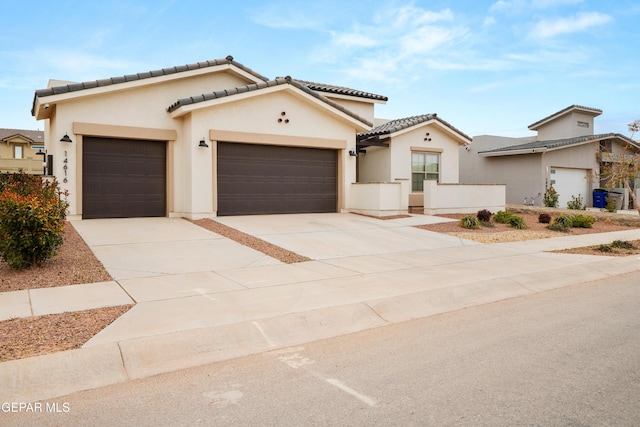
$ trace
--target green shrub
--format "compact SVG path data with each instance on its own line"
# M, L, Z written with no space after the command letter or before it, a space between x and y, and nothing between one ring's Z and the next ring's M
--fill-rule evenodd
M544 194L543 199L544 206L548 207L557 208L559 203L559 195L555 189L554 190L553 185L550 185L546 190Z
M460 221L460 226L467 229L476 229L480 228L480 222L477 217L471 216L464 216Z
M486 209L484 209L477 212L477 218L482 222L489 222L493 213Z
M592 216L588 215L577 214L572 216L571 215L572 227L581 228L592 228L592 225L596 222L596 218Z
M509 218L508 224L512 227L516 228L517 229L526 229L527 227L523 217L514 215Z
M572 220L571 216L564 215L562 216L556 217L553 221L547 228L554 231L565 231L572 227Z
M580 193L577 197L572 195L570 200L567 204L567 208L573 210L585 210L586 206L584 205L584 201Z
M494 222L506 224L508 223L510 218L514 216L515 215L511 212L507 211L499 211L494 214Z
M551 221L551 217L550 215L545 213L541 213L538 218L539 223L549 224Z
M61 244L67 207L66 194L59 191L57 180L43 181L41 177L22 173L16 174L6 174L0 174L0 258L6 262L13 269L25 268L40 264L54 255Z
M493 223L489 221L480 221L480 225L483 227L493 228L495 227Z
M624 249L635 249L635 247L632 243L627 241L615 240L609 245L613 248Z
M617 204L615 198L607 196L605 200L606 200L605 210L612 213L617 212Z
M602 244L604 245L600 245L597 249L602 252L612 252L612 250L611 246Z

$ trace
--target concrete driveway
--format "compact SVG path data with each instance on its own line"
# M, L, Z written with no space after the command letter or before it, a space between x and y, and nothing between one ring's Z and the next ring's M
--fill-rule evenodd
M239 216L214 218L219 222L314 260L322 260L335 258L393 254L403 253L466 245L475 243L440 233L431 232L412 227L416 225L450 221L444 218L420 215L390 220L382 220L354 214L321 214L274 215L264 216Z
M121 218L117 219L99 219L72 221L72 224L115 280L212 271L223 269L282 264L279 261L179 218Z

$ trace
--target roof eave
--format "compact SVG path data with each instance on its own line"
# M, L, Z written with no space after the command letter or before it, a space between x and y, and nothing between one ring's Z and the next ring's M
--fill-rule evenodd
M58 102L62 102L71 99L75 99L132 89L150 85L154 85L187 77L191 77L230 70L254 83L264 82L266 78L258 74L246 70L236 65L233 60L231 62L214 65L207 67L161 75L117 83L113 83L102 86L98 84L94 87L85 88L80 90L69 90L57 94L43 95L39 95L38 92L44 92L49 89L43 89L35 91L31 114L38 120L49 118L51 111L44 113L42 112L43 106L48 105L53 108Z
M357 132L370 130L372 125L368 122L359 120L337 108L331 108L331 105L316 97L311 95L291 84L279 84L277 85L264 87L257 90L253 90L203 101L195 102L190 104L180 105L168 112L172 118L178 118L197 110L208 108L249 98L268 94L284 90L290 90L321 108L331 111L345 121L355 126Z
M513 155L534 154L541 154L550 151L545 147L538 148L532 148L517 150L508 150L484 152L477 153L482 157L496 157Z
M577 105L572 105L551 115L536 122L528 126L528 129L534 131L544 125L565 115L575 111L579 111L585 113L594 117L596 117L602 114L601 110L583 106Z

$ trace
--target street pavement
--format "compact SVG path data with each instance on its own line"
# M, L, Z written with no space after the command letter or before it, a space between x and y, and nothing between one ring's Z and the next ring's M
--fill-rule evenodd
M134 307L79 349L0 364L0 401L33 401L214 362L300 344L589 281L640 271L640 259L634 256L617 258L548 253L554 250L640 238L640 229L501 244L486 245L415 228L416 224L444 220L422 215L386 221L350 214L308 214L218 218L221 222L314 260L288 265L181 219L168 218L73 221L75 227L115 280L108 282L0 294L1 319L136 303Z
M638 396L640 329L640 271L610 279L596 281L351 334L173 372L45 400L41 412L0 412L0 425L23 426L111 426L116 425L155 426L492 426L637 426L640 415Z

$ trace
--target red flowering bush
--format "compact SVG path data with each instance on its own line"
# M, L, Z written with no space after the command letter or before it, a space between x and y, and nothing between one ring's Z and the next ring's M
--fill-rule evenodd
M0 258L8 263L10 267L16 269L25 268L40 264L55 255L57 250L63 243L62 236L68 203L66 199L67 193L59 191L57 180L44 180L39 176L20 173L16 174L2 173L0 177Z

